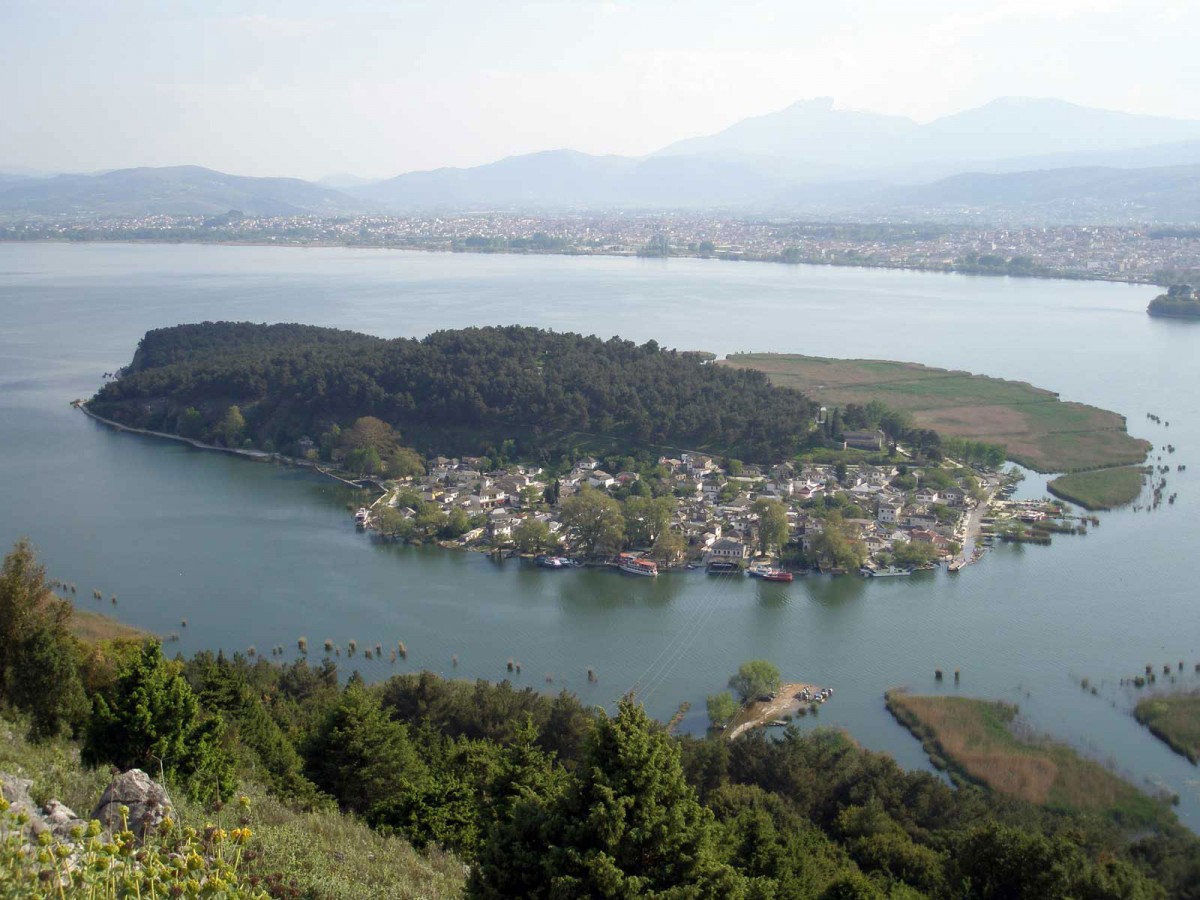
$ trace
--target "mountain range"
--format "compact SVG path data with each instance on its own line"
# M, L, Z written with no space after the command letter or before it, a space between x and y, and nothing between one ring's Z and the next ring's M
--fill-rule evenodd
M525 209L697 209L833 216L1000 216L1046 221L1200 221L1200 122L1093 109L1051 99L1005 98L924 124L902 117L838 109L826 98L799 102L777 112L740 121L715 134L681 140L644 157L600 156L569 150L552 150L506 158L486 165L412 172L372 183L343 174L314 183L297 179L236 177L193 166L127 169L90 175L61 175L50 179L0 175L0 214L6 218L213 214L235 209L249 215L265 215Z

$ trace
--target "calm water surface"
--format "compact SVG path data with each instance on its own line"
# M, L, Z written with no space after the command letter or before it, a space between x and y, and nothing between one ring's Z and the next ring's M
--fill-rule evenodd
M1134 434L1178 448L1170 463L1200 463L1200 327L1145 316L1151 287L718 262L416 254L367 250L184 246L0 245L0 543L30 535L57 576L78 583L81 606L94 588L119 596L116 616L159 633L182 631L179 650L295 647L297 638L409 647L407 665L357 661L367 678L426 668L468 677L503 678L508 657L523 662L525 684L574 690L590 703L607 704L638 682L652 712L665 720L683 700L693 703L688 726L703 727L703 702L745 658L769 657L788 675L837 688L818 724L845 726L865 745L892 753L906 767L928 767L920 748L884 711L882 693L890 687L954 691L933 681L932 670L962 668L962 693L1013 700L1032 723L1130 775L1181 794L1180 817L1200 830L1198 771L1142 730L1129 715L1133 697L1116 682L1150 664L1186 662L1181 684L1200 684L1192 668L1200 659L1200 491L1191 472L1167 476L1178 503L1152 514L1115 511L1085 538L1057 539L1052 548L1000 548L957 577L942 572L880 581L810 578L783 585L674 572L651 582L600 571L549 572L436 549L378 547L354 532L337 486L296 472L108 431L67 407L96 389L102 373L126 364L146 329L205 320L297 321L395 337L478 324L527 324L721 352L753 350L904 359L1024 380L1126 414ZM1084 676L1101 688L1093 697L1077 685ZM1161 415L1170 427L1148 423L1147 410ZM600 683L586 682L586 667L595 666Z

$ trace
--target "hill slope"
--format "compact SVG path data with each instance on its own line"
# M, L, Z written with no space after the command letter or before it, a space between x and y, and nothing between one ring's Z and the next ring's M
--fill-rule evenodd
M179 166L160 168L130 168L94 175L64 175L0 187L0 214L31 216L93 216L206 215L238 210L248 215L286 215L306 213L333 215L347 214L370 208L370 204L334 190L294 178L256 178L231 175L196 166Z

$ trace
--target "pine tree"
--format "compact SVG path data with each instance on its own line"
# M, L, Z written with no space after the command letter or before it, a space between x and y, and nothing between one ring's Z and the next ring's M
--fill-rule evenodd
M68 629L73 607L54 596L47 580L45 568L39 563L29 542L21 539L5 558L0 573L0 701L6 701L31 716L31 737L36 739L52 736L77 724L86 716L87 704L80 676L75 642Z
M165 660L158 643L150 640L120 674L108 695L98 694L93 699L93 714L83 750L84 761L92 764L111 763L123 769L140 767L155 775L159 769L169 778L178 779L190 796L200 800L228 798L234 790L233 766L221 744L223 724L219 718L205 717L195 694L180 672L178 664Z
M745 895L745 881L716 857L711 813L702 807L683 775L677 744L648 718L643 708L629 697L620 702L617 717L601 721L591 736L584 759L567 790L548 801L531 800L517 804L507 822L500 826L486 847L469 885L469 895L478 898L521 896L533 898L602 897L737 897Z

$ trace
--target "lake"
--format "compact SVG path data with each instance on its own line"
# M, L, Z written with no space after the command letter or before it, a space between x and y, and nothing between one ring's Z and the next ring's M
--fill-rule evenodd
M1179 682L1199 686L1200 628L1194 561L1200 536L1195 474L1168 474L1177 504L1152 512L1114 511L1086 537L1058 538L1052 547L1001 547L961 574L925 573L902 579L800 578L788 586L679 571L651 581L598 570L547 571L472 554L375 545L354 530L340 486L309 474L107 430L68 407L128 361L146 329L218 319L325 324L392 338L472 325L519 323L717 352L772 351L908 360L1023 380L1127 415L1131 433L1178 450L1163 462L1188 464L1200 443L1200 326L1145 315L1153 287L690 260L450 255L350 249L91 244L0 244L0 541L31 537L54 575L79 586L78 601L158 633L182 636L168 651L285 647L294 658L297 639L408 646L407 663L354 660L368 679L427 668L449 675L502 679L509 657L522 662L521 684L576 691L586 702L606 705L637 684L651 713L664 720L685 700L693 705L685 727L702 729L704 702L746 658L771 658L787 677L835 687L837 696L803 726L836 725L910 767L929 767L920 747L883 709L883 691L896 685L1013 700L1030 722L1130 776L1181 794L1180 818L1200 830L1198 771L1138 726L1129 713L1136 693L1116 683L1149 664L1186 663ZM962 670L961 685L933 682L938 668ZM1032 475L1024 492L1040 496L1046 479ZM1099 688L1097 697L1079 688L1083 676Z

